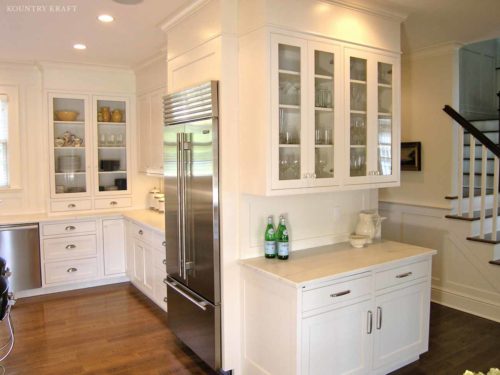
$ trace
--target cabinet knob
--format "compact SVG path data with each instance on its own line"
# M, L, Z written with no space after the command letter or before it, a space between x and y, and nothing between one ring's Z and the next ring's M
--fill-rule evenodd
M163 241L162 244L163 247L166 247L166 241Z
M139 235L143 235L143 230L139 230L138 233Z
M70 225L71 226L66 226L65 229L67 231L72 231L76 229L74 226Z
M114 206L118 204L116 201L111 201L110 204L112 206Z
M166 303L167 303L167 297L164 297L163 301Z
M76 205L72 203L71 203L66 206L69 208L76 208Z
M73 273L78 271L77 268L71 267L72 268L68 268L67 271L69 273Z
M167 264L167 260L165 259L164 258L162 262L165 266Z
M312 178L316 179L316 173L313 173L312 176Z
M65 248L69 250L70 249L75 249L76 247L76 245L72 244L68 244Z

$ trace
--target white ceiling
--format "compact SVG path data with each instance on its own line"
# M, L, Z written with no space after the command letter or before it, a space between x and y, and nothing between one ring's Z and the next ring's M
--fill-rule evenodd
M0 60L29 61L35 60L84 63L123 66L133 66L146 59L157 54L166 46L164 34L158 26L171 15L180 9L194 2L194 0L145 0L139 5L122 5L109 0L0 0ZM402 27L402 47L405 52L417 50L428 46L452 41L461 42L469 42L500 37L500 0L339 0L345 2L361 4L367 7L376 7L409 15ZM96 18L100 13L109 13L115 17L115 22L108 24L99 23ZM76 10L69 8L67 12L52 12L49 5L65 5L76 6ZM87 51L73 50L72 45L79 42L87 44ZM39 10L20 8L19 7L42 5L46 7Z
M166 47L164 34L158 26L173 13L194 1L192 0L146 0L136 5L122 5L110 0L0 0L0 60L38 60L98 64L122 66L132 66L156 54ZM109 24L100 23L96 18L101 13L111 14L116 20ZM76 10L69 8L67 12L56 11L49 6L64 5L76 6ZM74 43L85 43L88 49L81 51L72 49ZM17 8L35 5L46 6L38 10L31 8Z

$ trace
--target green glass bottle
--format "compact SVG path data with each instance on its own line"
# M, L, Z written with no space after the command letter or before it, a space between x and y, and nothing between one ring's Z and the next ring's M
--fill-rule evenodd
M280 215L280 223L278 228L276 237L277 245L277 256L279 260L284 260L288 259L289 255L289 240L288 231L286 226L286 222L284 217Z
M268 219L268 223L265 232L265 257L268 258L275 258L276 256L276 234L273 222L273 216L269 216Z

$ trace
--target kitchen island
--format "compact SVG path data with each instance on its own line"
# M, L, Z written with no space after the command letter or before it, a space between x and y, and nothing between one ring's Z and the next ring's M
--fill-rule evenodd
M381 241L360 249L355 249L344 243L294 252L288 261L260 258L242 260L243 336L243 361L245 374L364 374L385 374L418 359L419 355L428 349L431 265L431 258L436 252L430 249L389 241Z

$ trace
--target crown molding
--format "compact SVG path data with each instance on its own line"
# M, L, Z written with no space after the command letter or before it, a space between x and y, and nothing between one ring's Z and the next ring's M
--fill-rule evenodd
M181 9L177 12L162 22L159 27L163 32L167 32L173 27L184 19L197 11L209 2L209 0L195 0L193 3Z
M408 16L407 13L400 12L392 10L388 10L385 8L373 4L367 5L368 4L363 4L357 1L345 0L319 0L319 1L335 5L352 10L360 12L385 18L401 23L405 21Z
M452 42L447 42L435 44L406 53L403 56L404 59L410 60L414 60L426 58L436 56L440 56L455 53L459 49L464 46L464 44L456 41L450 41Z
M120 71L133 74L132 68L128 66L118 65L95 64L89 63L84 63L62 62L58 61L43 60L35 62L42 70L47 68L62 69L83 69L101 71Z
M132 70L137 71L143 69L152 64L160 60L164 60L166 63L167 57L167 48L163 48L157 53L156 53L132 66Z

